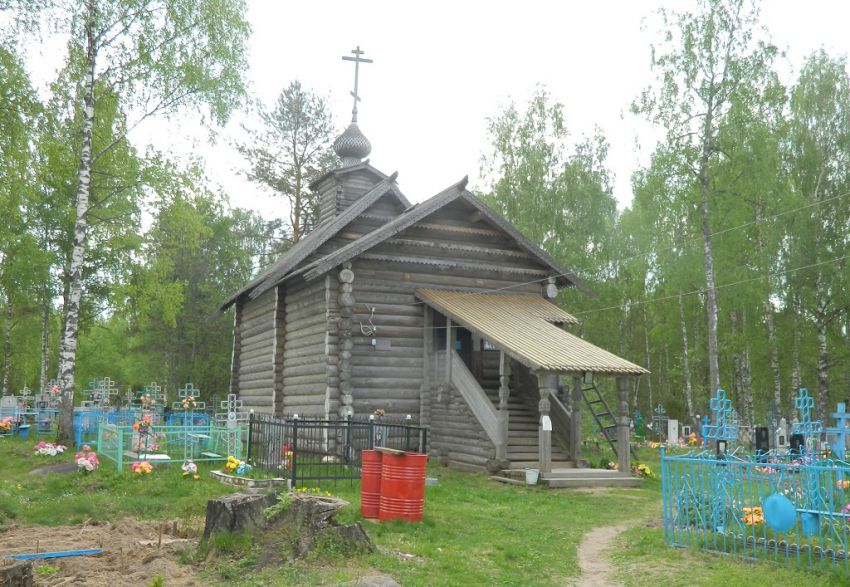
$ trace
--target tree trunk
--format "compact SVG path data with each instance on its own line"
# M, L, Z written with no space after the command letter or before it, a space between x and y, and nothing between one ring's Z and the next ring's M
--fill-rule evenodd
M646 304L642 304L644 335L645 348L644 346L644 359L645 367L649 372L646 376L648 390L649 414L651 414L654 407L653 404L652 379L650 360L650 345L648 329L648 322L646 308Z
M82 273L86 243L87 221L91 183L92 153L92 137L94 118L94 106L93 93L96 58L94 25L95 21L95 13L94 0L87 0L85 29L86 39L86 67L84 87L83 136L79 168L76 217L72 253L69 268L69 296L64 310L65 324L59 355L60 386L62 395L62 402L59 423L59 442L70 446L73 440L73 412L75 367L80 307L82 295Z
M7 296L4 326L3 343L3 366L2 389L2 395L7 395L9 391L11 348L11 332L13 316L13 306L11 300Z
M827 332L828 328L827 309L828 304L826 288L822 273L819 269L816 276L816 319L818 371L818 395L817 399L818 411L821 420L825 421L826 415L829 410L829 386L828 377L829 361L827 341Z
M689 350L687 330L685 319L684 305L682 296L679 294L679 308L680 328L682 337L683 359L683 374L685 389L686 402L689 422L697 429L698 425L694 418L691 376L689 362Z
M800 307L801 303L799 298L799 294L795 292L792 296L793 328L792 366L791 386L793 394L796 394L801 385L800 339Z
M43 303L42 314L41 351L39 381L39 392L45 392L47 386L49 362L49 339L50 317L50 307L49 296L45 296Z
M764 230L762 226L764 219L763 202L759 201L756 205L756 221L758 225L757 240L759 257L766 262L765 269L767 288L764 305L765 319L768 335L768 347L770 365L773 376L774 400L778 410L782 412L781 393L781 369L779 361L773 305L770 299L772 286L764 241Z
M714 268L713 250L709 218L709 158L712 150L713 124L713 101L709 99L704 120L703 141L699 173L699 178L702 200L702 225L707 301L707 310L710 392L713 393L720 385L718 358L717 327L718 310Z
M741 367L741 401L743 414L742 415L742 425L747 432L745 436L745 441L749 443L752 439L754 419L752 380L752 373L750 359L749 344L746 339L747 325L747 318L746 311L743 312L742 334L745 340L742 354Z

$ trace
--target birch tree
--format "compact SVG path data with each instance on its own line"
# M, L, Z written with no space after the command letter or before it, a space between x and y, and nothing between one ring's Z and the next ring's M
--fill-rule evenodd
M245 44L249 29L244 17L245 7L241 0L126 0L118 3L105 0L70 0L42 4L20 0L8 2L21 21L38 21L37 13L69 36L69 68L77 73L78 91L77 98L81 114L81 138L76 189L76 207L72 249L67 269L69 279L59 356L59 376L63 400L59 426L59 441L65 443L71 442L74 389L74 380L81 300L83 296L83 270L87 248L88 219L93 165L116 145L127 140L129 132L143 121L157 115L168 116L185 107L197 109L204 120L222 123L243 97L243 76L246 69ZM93 153L93 129L100 104L99 88L116 101L134 118L125 131Z
M713 165L723 156L718 141L718 129L725 124L733 98L747 84L757 86L767 73L776 52L775 48L756 39L757 10L749 0L701 0L697 13L661 11L660 15L665 32L664 43L653 47L652 67L658 77L656 85L646 90L632 107L666 130L667 145L679 152L685 162L682 171L694 179L700 197L695 203L700 210L706 297L709 380L710 389L721 386L718 359L718 304L715 277L715 259L712 238L712 207L716 194Z

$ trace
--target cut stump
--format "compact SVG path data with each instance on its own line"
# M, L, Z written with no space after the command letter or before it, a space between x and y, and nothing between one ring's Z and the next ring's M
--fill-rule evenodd
M255 543L262 547L258 567L282 564L288 560L305 556L316 549L326 547L336 552L374 552L375 547L360 524L340 525L332 517L350 503L339 498L298 493L280 495L280 501L276 494L255 495L243 494L234 494L208 501L204 540L219 532L247 532L256 535Z

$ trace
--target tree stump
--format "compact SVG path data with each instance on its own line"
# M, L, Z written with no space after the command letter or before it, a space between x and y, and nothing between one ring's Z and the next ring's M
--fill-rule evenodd
M254 543L261 546L258 568L282 564L288 560L303 557L317 549L325 548L336 553L374 552L374 545L359 523L345 526L337 523L332 518L338 511L351 504L339 498L297 493L291 493L278 496L273 494L259 495L233 494L208 502L204 540L219 532L248 532L255 535Z
M31 561L20 561L8 566L0 567L0 586L5 587L33 587L33 565Z
M265 512L267 508L277 503L277 496L273 494L250 494L236 493L208 501L203 539L208 540L212 534L221 533L256 532L266 527L267 523Z

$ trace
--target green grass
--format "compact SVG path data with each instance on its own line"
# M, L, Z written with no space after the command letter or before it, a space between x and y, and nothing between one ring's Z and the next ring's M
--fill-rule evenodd
M188 519L203 516L207 500L234 490L208 478L209 467L199 465L200 479L183 478L179 464L156 466L152 475L140 477L127 470L119 474L111 463L101 460L101 467L87 475L78 472L62 473L30 474L32 469L50 465L73 462L75 452L71 450L55 457L35 456L31 449L38 441L5 438L0 443L0 460L3 464L3 474L0 483L0 523L14 522L24 524L61 525L80 523L90 519L113 521L129 516L144 519Z
M465 474L432 464L428 474L438 478L438 485L426 488L425 520L417 524L398 522L377 524L360 519L359 483L343 481L320 488L353 503L336 517L343 523L361 522L380 551L373 554L349 556L332 544L323 545L308 558L274 569L256 570L258 546L245 537L222 537L198 550L187 549L181 557L182 562L198 564L204 584L239 585L306 585L337 584L375 573L389 574L403 585L565 585L579 575L576 553L582 536L592 528L631 521L636 525L619 537L611 554L616 577L628 585L835 585L849 582L837 572L819 573L771 563L748 563L740 559L666 547L660 527L660 479L647 480L642 488L594 492L496 484L480 474ZM205 466L198 481L183 478L178 465L156 466L153 474L139 479L129 471L118 474L108 462L91 474L28 474L33 467L72 461L73 452L57 458L31 456L32 440L3 439L0 443L0 462L5 463L0 489L0 521L57 525L81 522L87 519L114 520L127 516L151 519L202 518L207 500L233 490L208 479ZM641 449L640 460L659 473L658 450ZM594 463L613 457L604 450L587 452L586 459Z

